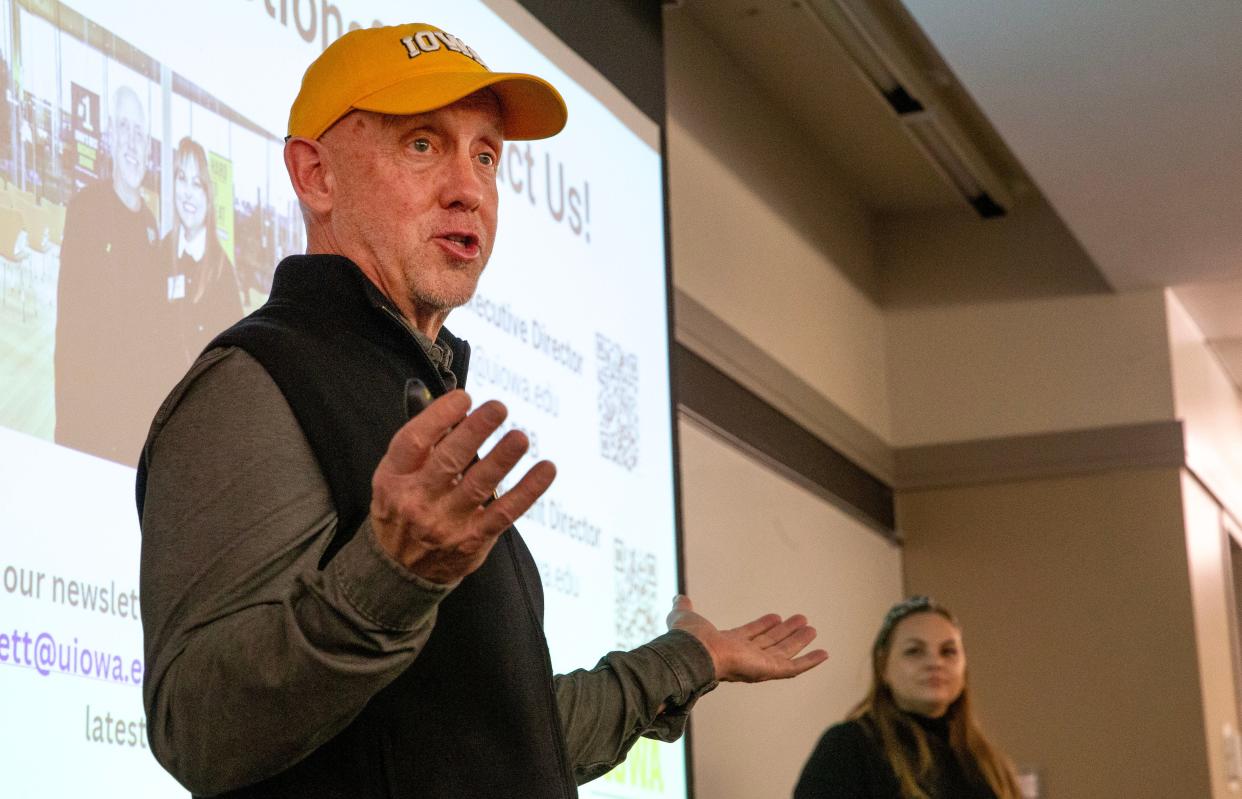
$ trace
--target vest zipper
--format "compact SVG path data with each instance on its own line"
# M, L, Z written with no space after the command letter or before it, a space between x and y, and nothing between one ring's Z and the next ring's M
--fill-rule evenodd
M542 623L535 611L530 588L522 572L512 536L505 536L510 559L530 618L535 630L539 632L539 648L549 683L548 697L557 759L562 777L562 791L566 799L576 799L576 785L572 793L570 787L576 784L566 758L566 746L552 684L553 674L546 638L542 632ZM415 341L419 353L436 376L442 395L447 389L437 368L431 362L406 320L386 305L378 306Z
M418 356L422 358L430 373L435 375L435 379L438 383L441 395L447 392L447 388L437 367L431 361L407 320L386 305L381 304L377 306L384 311L393 321L397 323L416 345Z
M556 745L557 757L563 779L562 788L566 799L573 799L576 795L576 786L572 794L569 786L576 784L566 759L566 746L552 684L553 674L546 639L542 632L542 623L535 612L529 586L521 570L512 536L506 536L506 542L517 580L521 586L524 601L535 630L539 631L539 647L549 681L549 705L551 710L553 732Z

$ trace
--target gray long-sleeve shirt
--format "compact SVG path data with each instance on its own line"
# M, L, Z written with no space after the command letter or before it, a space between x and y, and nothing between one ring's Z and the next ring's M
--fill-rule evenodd
M415 660L433 629L439 602L456 586L431 583L404 569L380 548L367 521L322 571L317 564L338 525L328 486L289 406L267 372L242 349L224 348L204 354L159 410L147 442L148 473L142 529L141 593L147 667L144 695L151 746L158 760L186 787L198 794L213 794L250 784L287 768L342 730L374 695ZM633 651L609 653L594 669L555 676L554 683L568 754L579 783L599 776L621 760L639 735L674 741L683 732L689 707L714 684L711 657L693 635L674 630Z

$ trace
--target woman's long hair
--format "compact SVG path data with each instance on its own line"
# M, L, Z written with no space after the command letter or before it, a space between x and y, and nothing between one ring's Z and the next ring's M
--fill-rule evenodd
M187 136L180 140L173 158L174 170L180 169L182 164L188 161L193 161L197 167L199 179L204 188L206 205L205 210L204 225L207 238L207 246L201 263L203 272L195 282L196 286L191 301L196 303L201 301L208 285L218 280L229 265L218 243L214 188L205 151L199 143ZM177 230L182 227L179 208L174 214Z
M898 707L884 677L892 646L892 631L901 620L916 613L930 612L939 614L960 630L960 626L948 609L927 597L915 596L893 607L886 616L873 647L871 687L867 695L849 714L849 719L859 719L869 723L898 779L903 799L930 799L919 783L933 773L934 763L926 732ZM965 774L985 781L999 799L1022 799L1012 769L1005 757L987 741L973 716L968 683L964 682L962 692L949 707L945 716L948 725L950 746ZM914 741L914 757L904 742Z

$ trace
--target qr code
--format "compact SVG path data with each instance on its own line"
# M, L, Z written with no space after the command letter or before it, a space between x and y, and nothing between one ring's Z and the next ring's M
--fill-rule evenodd
M597 333L596 338L596 355L599 386L598 405L601 456L631 470L637 466L639 447L638 382L638 355L624 351L620 345Z
M626 546L621 540L614 540L614 569L615 617L617 646L621 650L633 649L654 638L660 631L660 621L657 606L658 600L656 592L656 558L654 554Z

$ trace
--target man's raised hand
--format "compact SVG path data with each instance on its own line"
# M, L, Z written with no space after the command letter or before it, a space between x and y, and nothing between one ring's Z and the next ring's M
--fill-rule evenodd
M397 431L373 476L370 517L378 542L392 557L415 574L437 583L453 583L481 566L500 534L531 507L551 484L557 471L550 461L537 462L507 493L488 503L500 482L526 453L530 443L521 431L509 430L486 456L471 464L480 446L503 422L508 412L501 402L489 401L470 412L471 399L460 389L442 396Z

